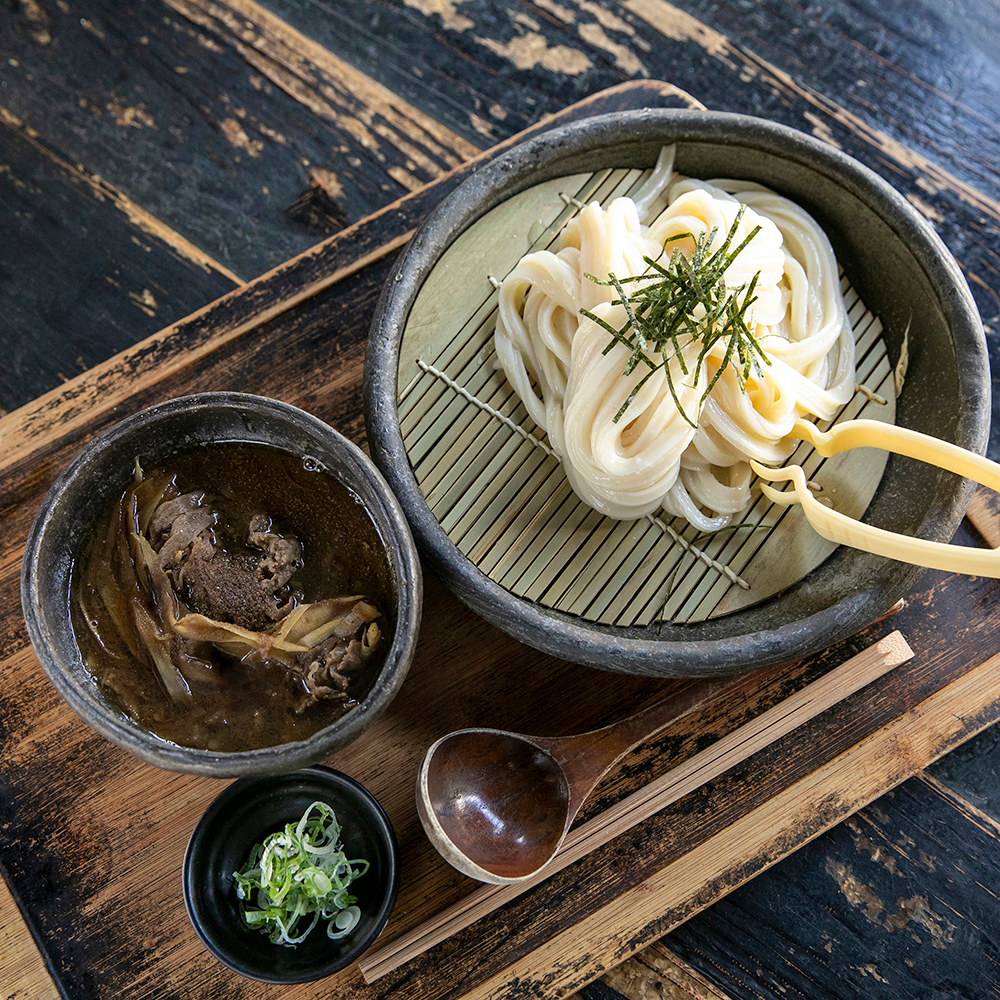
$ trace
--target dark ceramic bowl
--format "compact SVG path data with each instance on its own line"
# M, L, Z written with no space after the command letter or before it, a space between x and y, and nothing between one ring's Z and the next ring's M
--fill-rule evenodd
M354 779L327 767L316 766L291 773L237 780L213 801L193 831L184 859L183 885L186 910L201 940L218 960L243 976L260 981L287 984L311 981L330 975L357 960L379 936L391 914L399 884L399 852L393 828L376 799ZM295 947L272 944L266 933L246 927L234 889L233 873L244 866L253 847L270 834L299 819L311 803L318 800L332 806L342 827L341 838L347 858L369 860L370 868L349 887L361 911L360 921L347 937L331 940L320 922L303 942Z
M366 420L372 455L401 501L426 561L473 610L524 642L562 658L612 670L660 676L699 676L745 670L812 654L852 634L881 615L913 587L921 569L842 546L797 583L752 606L700 622L621 626L594 623L518 596L493 581L460 552L431 511L417 483L403 439L398 408L401 335L419 293L447 249L487 213L519 193L547 181L606 168L652 168L663 145L677 144L676 170L696 178L728 177L756 181L801 204L824 228L849 279L868 309L882 320L890 358L898 358L904 330L909 326L909 365L905 390L896 402L896 422L980 453L986 448L990 415L989 369L982 324L967 285L955 260L929 225L900 194L863 165L822 142L781 125L741 115L696 111L648 110L603 116L555 129L518 146L476 171L444 202L408 244L384 290L370 334L365 373ZM863 520L891 531L937 541L950 541L966 509L974 485L928 466L891 456ZM514 234L497 232L496 246L508 245ZM496 265L483 260L483 274Z
M287 771L320 760L355 739L391 702L407 674L416 643L422 600L421 568L405 517L378 470L356 446L319 419L291 405L259 396L223 392L194 395L167 401L123 419L85 446L58 478L44 500L26 541L21 583L22 607L32 644L46 675L71 708L98 732L145 761L163 768L220 777ZM84 664L70 618L70 588L74 565L96 521L129 484L137 457L145 469L177 453L205 445L228 442L261 444L314 460L353 492L365 507L385 545L395 605L387 609L393 637L380 672L358 705L307 739L254 750L223 753L189 748L165 741L124 714L104 696Z

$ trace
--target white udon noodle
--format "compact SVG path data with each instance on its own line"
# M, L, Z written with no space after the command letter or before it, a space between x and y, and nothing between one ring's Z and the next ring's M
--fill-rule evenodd
M831 418L853 395L855 383L854 337L842 296L837 262L826 234L800 206L755 183L730 180L699 181L673 174L673 148L668 148L635 198L618 198L605 208L593 201L566 224L553 248L525 255L500 285L495 346L500 365L535 423L545 431L575 493L594 509L619 520L636 519L661 509L705 531L719 530L750 503L751 458L769 466L785 463L796 443L788 437L796 417ZM677 358L669 360L674 388L694 427L681 415L661 368L648 378L618 422L613 419L648 368L641 364L624 376L629 350L618 342L605 355L610 333L579 311L585 308L620 330L627 318L613 288L588 279L642 275L648 270L643 257L660 258L665 240L674 235L716 233L708 249L715 250L727 236L741 205L746 205L732 249L758 225L762 228L726 269L726 287L736 290L760 271L747 323L771 363L749 374L744 387L731 364L723 371L699 413L699 401L724 358L727 338L718 339L697 373L693 370L702 346L700 340L680 345L689 374L684 376ZM691 238L668 243L687 254L695 248Z

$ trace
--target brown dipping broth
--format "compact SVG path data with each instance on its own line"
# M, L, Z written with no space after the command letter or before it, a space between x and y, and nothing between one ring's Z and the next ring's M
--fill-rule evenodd
M176 493L205 492L218 516L213 531L219 547L231 553L245 553L250 518L262 512L270 517L272 531L301 542L303 563L287 585L307 602L360 594L383 613L376 621L382 633L381 647L360 670L351 673L347 702L323 700L298 714L293 710L299 696L284 667L274 661L253 665L213 650L212 659L219 678L215 685L190 685L194 698L184 706L172 702L153 668L133 658L97 593L97 580L109 570L104 551L110 525L119 518L120 501L116 501L96 524L73 574L72 625L87 665L106 698L160 738L179 745L225 752L250 750L308 738L349 711L372 687L392 640L394 608L392 578L383 540L358 496L312 461L264 445L216 444L190 450L144 472L146 480L170 476ZM85 594L90 627L77 597Z

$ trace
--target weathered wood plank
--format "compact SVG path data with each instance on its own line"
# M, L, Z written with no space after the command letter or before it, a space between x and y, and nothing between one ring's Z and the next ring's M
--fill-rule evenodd
M142 395L148 385L204 356L233 338L250 336L256 328L374 264L381 269L425 217L480 159L476 159L310 249L237 293L225 296L113 358L0 420L0 471L11 471L36 448L70 432L80 435L90 433L136 393L135 401L156 398ZM587 100L535 128L607 110L640 104L668 107L697 107L695 100L667 83L629 84ZM380 270L366 277L365 314L352 313L354 326L348 326L348 315L338 313L333 335L346 332L358 342L365 338L381 283L389 274ZM351 309L361 302L347 298ZM480 157L493 156L500 147Z
M0 315L4 316L3 355L0 365L0 410L7 411L22 405L243 283L240 279L144 211L107 182L70 163L45 146L29 128L0 107L0 230L5 234L0 293Z
M305 250L324 234L289 217L285 211L310 186L324 188L352 223L467 159L478 148L352 68L253 3L180 0L121 5L110 0L91 0L79 7L41 0L0 7L0 57L5 83L2 103L49 145L124 192L126 196L239 275L252 278Z
M991 6L973 3L962 17L948 17L929 4L887 9L828 0L823 5L781 7L781 30L775 30L776 11L759 0L739 4L689 0L680 6L657 0L539 2L506 9L486 0L442 4L425 0L384 0L360 10L348 0L328 0L322 5L267 0L267 6L335 52L351 52L354 62L375 78L398 70L400 63L420 67L423 99L436 101L438 118L447 113L447 92L484 105L502 91L508 95L502 107L525 120L556 107L568 84L584 94L615 80L650 77L686 82L709 107L770 116L837 140L824 118L844 112L843 124L864 122L890 140L945 166L960 181L996 197L1000 182L1000 136L994 112L994 92L1000 77L1000 57L988 42ZM446 62L433 53L448 44L462 58ZM504 138L505 117L492 122L491 138ZM905 168L907 159L882 163L882 169ZM965 50L968 58L955 60L954 51ZM803 98L826 106L804 107Z
M19 549L46 486L86 436L127 410L185 391L226 386L281 396L312 410L362 440L360 410L361 365L368 320L392 259L383 250L406 224L405 211L427 211L419 201L384 214L367 232L371 264L356 244L331 241L325 260L307 257L281 281L257 283L226 299L214 314L193 318L185 338L162 337L119 359L107 383L88 383L93 395L78 392L87 375L48 398L45 427L18 453L19 433L8 436L14 455L0 479L0 506L5 528L0 559L0 602L11 611L0 618L0 650L13 696L0 701L0 854L14 858L11 876L25 907L38 914L62 984L70 996L174 996L182 983L198 982L206 995L272 995L227 975L198 944L186 920L175 878L188 834L219 785L145 768L80 724L43 679L26 640L18 606ZM416 750L405 750L416 731L425 742L458 718L466 725L485 721L484 707L491 702L510 725L598 725L615 705L643 699L660 686L639 679L599 675L586 698L551 709L577 668L528 653L462 608L449 593L429 580L425 605L428 622L447 623L448 628L427 626L423 666L415 666L408 696L395 701L381 738L354 746L332 762L366 779L396 822L412 876L441 863L420 831L412 805L412 785L399 780L400 770L416 768ZM505 699L506 665L515 662L550 690L525 704ZM461 889L461 878L453 872L424 899L418 894L402 912L411 920ZM654 87L606 95L604 107L677 96ZM455 665L461 675L448 683L439 672L441 663ZM113 906L117 918L110 930L96 917ZM23 412L7 416L0 426L21 429ZM446 702L429 708L425 692L438 690ZM79 793L85 772L96 783L82 800ZM386 748L401 747L405 756L386 764ZM282 997L316 995L307 986ZM281 306L281 292L294 300L295 309ZM32 843L38 848L26 853L17 846ZM470 688L466 671L480 678ZM150 863L155 873L141 884Z
M19 41L5 92L28 111L56 103L64 109L44 125L93 170L125 173L138 199L156 212L222 260L236 249L248 259L265 247L272 265L315 239L334 215L351 222L427 175L409 153L449 144L433 135L433 121L450 124L459 156L607 83L649 75L692 80L708 105L768 115L836 142L890 178L942 231L964 265L990 329L1000 315L996 210L998 182L990 150L999 142L988 99L997 60L976 48L958 68L924 22L917 33L831 2L824 13L789 7L789 32L768 31L765 7L689 4L683 10L657 0L598 5L577 0L506 9L484 0L441 5L422 2L302 4L271 0L267 10L249 4L172 0L172 6L131 5L123 19L95 1L81 24L55 4L32 3L33 16L13 17L9 38ZM320 221L305 237L284 212L306 189L318 199L300 214ZM365 122L361 133L321 142L344 124L336 115ZM958 43L972 31L953 19L942 36ZM910 125L915 109L938 116L919 134ZM190 165L217 184L193 186L187 176ZM408 123L423 112L418 126L433 137L422 144ZM870 99L881 87L899 95L889 103ZM969 225L954 225L956 206L967 215ZM40 79L47 76L36 97L26 78ZM804 58L819 51L837 54L827 59ZM356 101L343 108L329 93ZM116 81L110 71L116 59L123 69ZM321 121L318 131L305 126L310 116ZM163 104L162 123L149 109ZM921 10L928 25L936 15Z
M252 3L119 4L90 2L78 7L42 0L0 7L0 162L5 168L0 229L11 236L0 249L1 299L5 320L0 336L0 411L12 410L219 297L244 275L257 275L470 156L476 148Z
M0 869L0 994L7 1000L59 1000L60 994L22 917Z
M784 740L697 794L658 815L607 848L596 851L578 871L567 869L494 915L411 963L407 975L383 980L395 996L485 996L506 982L506 996L556 995L579 987L600 970L610 968L912 774L927 763L996 720L1000 711L989 689L1000 668L998 656L966 675L958 645L945 649L912 608L892 620L920 652L912 666L904 665L867 691L843 703L795 740ZM659 742L627 760L611 784L655 773L679 744ZM946 613L947 587L935 586L935 606ZM840 647L814 662L810 670L847 653ZM688 738L704 737L710 728L703 722ZM598 794L594 810L613 801ZM555 911L570 922L559 929ZM462 991L449 984L462 981Z
M97 392L89 401L73 396L87 378L62 391L68 406L53 413L76 413L77 425L62 428L55 417L8 467L9 490L0 505L8 514L8 558L4 559L2 586L9 602L16 600L17 538L23 538L41 490L86 434L128 409L186 389L230 385L262 392L281 385L291 399L336 422L339 415L357 415L360 355L366 322L382 280L388 276L391 260L375 251L371 264L358 270L350 264L349 247L335 239L287 272L295 309L284 309L268 291L275 288L264 280L218 305L216 341L208 314L192 321L194 354L186 360L179 351L160 382L153 363L131 397L123 380L109 398ZM429 719L424 687L417 685L411 699L400 699L387 723L391 732L418 732L421 726L449 727L478 722L484 705L514 710L500 696L505 674L497 665L514 659L553 694L529 698L535 717L517 716L488 720L516 728L591 725L622 700L605 686L633 683L600 675L586 689L586 703L562 704L557 694L568 683L564 668L543 659L530 662L505 639L484 639L482 623L454 613L454 602L440 594L428 602L428 621L447 620L450 628L427 647L423 668L442 680L438 666L462 656L462 677L440 693L448 706ZM28 682L13 685L24 694L18 705L6 704L5 733L19 733L17 752L10 757L20 767L33 760L49 769L49 754L71 752L98 764L108 796L124 810L119 822L101 830L112 839L112 852L124 858L131 848L112 831L149 819L139 806L157 795L136 779L134 763L81 728L46 687L34 687ZM160 912L176 914L169 940L160 925L152 926L143 906L129 916L142 945L144 957L168 982L181 971L213 990L219 990L219 970L199 952L190 935L177 939L176 928L184 925L173 883L164 880L143 903L157 902ZM530 898L528 910L508 912L498 925L480 929L495 946L489 959L502 963L501 943L509 948L513 927L519 931L516 947L545 950L544 929L531 921L542 909L553 916L549 931L572 926L596 903L582 903L557 882ZM90 988L80 969L118 987L134 974L135 960L122 940L98 941L84 933L60 942L60 976L76 991ZM407 868L419 874L435 863L413 822L410 788L402 789L384 773L382 750L357 748L346 765L382 793L404 832L404 850L412 851ZM166 869L177 861L183 846L185 824L192 825L211 793L179 779L164 804L176 823L169 833L158 820L152 824ZM107 905L112 887L77 883L86 866L81 858L65 858L62 877L69 877L57 906L52 899L35 899L53 928L68 921L77 909ZM651 762L687 751L704 735L704 729L675 736L668 752L662 742L639 753L608 782L589 808L596 809L648 779ZM975 646L974 624L944 613L953 631L923 633L940 648L949 647L906 697L932 689L963 665L954 657L965 642ZM47 821L55 820L77 798L75 785L49 787L49 813L31 817L30 825L7 829L13 841L44 840ZM36 674L15 615L7 616L0 639L5 658L19 678ZM992 581L980 581L969 591L952 583L952 589L938 587L934 598L939 609L949 593L957 606L982 606L988 619ZM425 897L410 899L404 912L412 920L462 890L454 880ZM806 759L785 754L760 766L765 772L791 780L796 767L809 767ZM29 801L39 777L25 771L3 794L8 801ZM664 838L650 835L621 846L628 857L653 858ZM603 892L615 892L620 865L607 860L598 862L595 877ZM370 245L378 249L401 220L398 208L381 216ZM253 365L257 357L279 358L271 381ZM149 974L135 988L136 995L162 995ZM468 649L487 650L500 659L468 664ZM343 254L339 279L330 283L327 269L337 253ZM882 700L882 710L892 713L900 706L895 695ZM685 824L684 836L704 835L706 827ZM14 876L19 884L30 884L32 872L25 869ZM740 800L733 786L725 784L718 794ZM23 430L16 413L3 424ZM334 337L329 333L330 315L339 317ZM140 367L144 360L138 353L129 359ZM357 989L357 983L348 978L343 989ZM563 716L553 716L551 705L558 704ZM477 691L473 699L465 688L470 682ZM426 971L407 970L419 980ZM838 738L849 740L849 725ZM72 774L72 766L55 770ZM86 416L91 405L97 416ZM576 718L582 709L589 718ZM96 874L108 877L107 867Z
M773 1000L790 996L864 996L873 1000L919 997L928 1000L1000 996L997 956L1000 943L1000 914L996 894L1000 853L1000 826L924 774L904 784L753 882L667 936L664 944L725 994Z
M367 43L352 55L372 77L398 73L399 60L419 71L421 86L413 98L437 115L453 114L452 97L457 93L480 109L503 109L486 120L492 137L595 89L630 78L665 79L684 85L709 108L764 116L814 134L853 155L891 182L940 232L966 273L988 330L992 364L1000 364L1000 136L993 95L1000 77L1000 59L973 17L944 19L939 11L921 3L918 11L871 9L832 0L822 5L782 5L780 15L763 2L717 4L699 0L677 5L658 0L536 2L503 7L487 0L443 4L426 0L386 0L361 10L347 0L301 5L288 0L267 0L268 6L336 52L349 52L356 31ZM1000 420L995 420L989 454L1000 457ZM983 23L992 24L987 5L973 5ZM455 56L444 59L444 46Z
M974 495L966 516L986 543L993 548L1000 546L1000 495L985 487L980 487Z
M430 99L439 110L451 99L450 118L433 115L476 144L463 121L472 91L491 138L501 135L505 120L491 111L502 107L492 95L510 93L509 107L523 100L523 121L533 120L548 101L558 102L573 92L587 92L587 72L573 73L577 53L601 53L614 71L619 71L611 44L640 55L645 53L636 38L656 48L693 53L671 70L671 79L709 81L709 92L701 94L712 106L734 106L735 83L742 74L756 79L754 53L788 76L785 80L766 70L761 74L772 93L760 106L776 116L827 135L853 152L860 143L863 157L893 178L902 177L908 194L933 221L943 215L948 226L964 231L960 252L988 323L992 323L989 302L996 297L995 223L975 214L975 193L947 181L944 196L932 189L936 182L933 170L923 164L919 172L900 165L899 146L886 146L879 135L865 141L858 137L873 122L891 138L920 150L931 165L944 163L957 180L982 191L987 189L960 161L963 145L977 153L983 143L964 143L967 113L963 100L951 99L952 132L936 132L935 122L946 122L935 101L927 101L932 121L929 140L910 131L905 101L918 102L920 93L931 94L930 81L940 90L964 86L974 99L975 83L964 66L951 64L952 79L935 79L934 44L903 22L902 7L884 14L887 21L896 13L901 21L884 29L876 20L865 22L854 6L829 2L788 9L783 16L797 31L767 31L764 4L701 4L694 35L677 43L657 37L625 7L576 3L520 5L509 14L497 4L455 3L365 4L380 16L370 35L380 43L372 62L410 82L405 96L422 109ZM411 63L392 53L391 22L406 16L413 32L432 39L424 48L414 48ZM718 40L705 27L728 36L736 50L711 53ZM63 459L49 454L32 476L45 475ZM894 97L909 72L919 83L915 92L904 89L902 102ZM973 588L973 600L985 605L996 597L988 588ZM564 45L552 31L558 21L573 25L565 33L572 43ZM938 598L933 587L917 595L938 613ZM821 95L835 96L839 105L858 117L845 119ZM943 613L969 617L969 608L947 602ZM327 14L334 3L305 4L299 9ZM851 88L847 76L855 71L866 87ZM454 20L465 18L479 31L455 28ZM371 58L367 41L354 60ZM944 36L940 49L954 51L951 36ZM612 13L632 29L628 32L612 22ZM337 412L334 396L320 403ZM930 56L907 63L906 53ZM210 384L210 372L200 371L201 384ZM483 71L485 53L496 62ZM821 83L842 72L834 86ZM839 31L843 37L836 45L829 42ZM688 12L696 10L693 2L684 4ZM515 112L508 112L507 122L515 122ZM978 769L970 762L969 773L974 776ZM366 72L382 81L378 70ZM915 35L908 46L907 30ZM607 72L606 64L593 72ZM426 75L422 80L410 67Z
M634 958L627 960L598 980L584 988L582 995L588 1000L732 1000L731 996L721 991L689 965L681 960L662 941L651 945Z
M412 0L408 3L389 0L360 4L347 0L330 0L321 5L290 0L261 0L268 9L339 56L476 143L496 144L585 95L598 92L603 86L595 76L581 80L580 69L590 60L572 45L547 43L540 24L535 32L528 26L539 17L544 25L555 16L535 3L512 6L463 0L441 3L430 0ZM517 56L509 61L496 52L490 60L483 58L514 19L522 23L525 36ZM628 78L627 74L605 82L609 86Z
M928 774L949 787L972 806L981 810L1000 823L1000 727L994 725L928 768Z

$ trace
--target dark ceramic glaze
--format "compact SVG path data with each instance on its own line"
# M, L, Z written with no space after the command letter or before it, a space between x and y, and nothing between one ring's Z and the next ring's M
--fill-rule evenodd
M667 677L712 675L746 670L816 653L869 624L913 588L921 569L842 546L798 584L757 605L726 616L694 624L623 628L594 624L516 597L486 577L455 548L428 508L413 475L403 446L396 407L399 339L418 291L440 256L463 231L507 197L551 178L607 167L652 167L663 144L677 143L676 170L695 177L729 177L759 181L802 205L825 229L850 280L869 309L883 321L891 359L899 356L903 332L909 324L909 366L905 390L897 401L897 423L983 453L990 428L990 384L985 339L977 309L956 261L929 225L898 192L860 163L806 134L763 120L727 113L649 110L597 117L548 132L517 147L482 168L451 195L412 239L385 288L370 333L365 372L365 413L372 454L401 501L427 562L473 610L520 640L556 656L610 670ZM975 484L925 465L892 455L864 521L891 531L937 541L950 541L964 514Z
M391 914L399 885L399 852L393 828L376 799L356 781L330 768L315 766L288 774L242 779L232 784L210 805L192 833L184 859L183 888L188 915L201 940L219 961L246 977L260 981L287 984L312 981L334 973L358 959L379 936ZM233 885L233 873L243 867L254 845L298 819L316 799L332 806L342 827L341 839L348 859L366 859L370 864L368 871L349 886L362 913L358 925L345 938L330 940L321 922L302 943L294 947L271 944L268 935L245 926Z
M360 449L322 421L293 406L264 397L224 392L194 395L168 401L126 418L89 443L60 475L45 498L26 541L21 583L22 607L32 645L46 674L62 697L96 731L147 762L163 768L220 777L287 771L319 760L355 739L386 708L403 682L416 646L422 599L422 574L406 518L381 475ZM102 694L83 663L70 620L70 583L75 561L96 520L129 483L137 456L145 468L178 452L203 445L225 442L258 443L313 459L360 497L385 543L395 589L393 641L376 682L359 705L309 739L256 750L224 753L186 748L162 740L120 712Z

